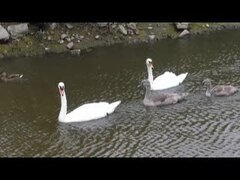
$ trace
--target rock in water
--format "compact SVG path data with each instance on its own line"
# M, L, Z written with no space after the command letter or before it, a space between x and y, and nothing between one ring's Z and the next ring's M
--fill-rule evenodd
M156 36L154 35L149 35L149 41L152 42L156 39Z
M80 55L81 51L80 49L77 49L69 51L72 53L70 54L76 55Z

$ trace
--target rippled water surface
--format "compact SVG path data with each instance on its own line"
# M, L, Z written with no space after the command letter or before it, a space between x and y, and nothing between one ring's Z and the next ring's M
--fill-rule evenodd
M205 90L202 86L203 79L208 77L213 79L215 84L227 84L240 85L240 30L227 30L219 32L191 37L187 39L163 40L155 44L127 45L119 45L94 49L91 53L80 56L58 55L51 55L43 57L2 59L0 63L0 69L9 72L16 72L23 73L25 78L21 81L8 83L0 83L0 157L28 156L35 157L41 156L54 157L163 157L193 157L240 156L240 94L229 97L208 98L204 96ZM142 88L137 87L142 79L147 77L145 60L148 56L154 60L154 77L168 70L177 73L189 72L188 76L182 85L173 90L179 92L189 92L190 94L186 100L176 105L163 107L145 107L142 103L144 92ZM60 100L57 85L61 80L65 83L68 102L68 112L85 103L99 101L111 101L122 100L122 104L109 117L87 122L63 124L58 122L57 118L60 108Z

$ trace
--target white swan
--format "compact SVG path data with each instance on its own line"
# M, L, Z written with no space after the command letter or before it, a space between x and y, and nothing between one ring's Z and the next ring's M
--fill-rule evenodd
M114 112L115 108L121 103L121 101L117 101L113 103L110 104L106 102L102 102L85 104L79 107L71 112L67 114L67 101L65 91L65 86L63 82L58 83L58 87L61 99L61 107L60 112L58 118L59 121L64 123L73 122L85 121L97 119L104 117Z
M151 90L161 90L177 86L184 81L185 78L187 77L188 73L183 73L179 75L178 76L171 72L166 71L165 73L159 76L153 80L153 75L152 70L153 68L152 59L148 58L147 57L146 62L148 74L148 79L150 83L151 87Z

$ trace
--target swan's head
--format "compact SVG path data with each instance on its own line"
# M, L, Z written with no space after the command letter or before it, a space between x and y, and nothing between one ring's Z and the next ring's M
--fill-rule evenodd
M7 73L3 71L3 72L0 73L0 75L5 77L6 75L7 77Z
M149 80L144 80L141 82L142 84L146 89L150 88L150 84Z
M213 80L208 78L206 79L202 82L204 86L210 86L212 84Z
M63 82L59 82L58 87L59 91L61 96L63 96L65 91L65 86Z
M146 62L147 67L152 68L153 68L153 66L152 59L148 58L147 57Z

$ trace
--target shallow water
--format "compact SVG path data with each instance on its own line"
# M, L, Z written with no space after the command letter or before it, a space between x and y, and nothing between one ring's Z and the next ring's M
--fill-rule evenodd
M128 157L214 157L219 156L230 157L240 156L240 125L239 121L240 115L240 93L230 97L208 98L204 96L205 90L202 86L203 79L208 77L214 80L215 84L227 84L240 85L240 50L240 30L228 30L224 31L191 37L187 39L163 40L155 44L125 45L119 45L97 48L92 52L81 56L59 55L52 55L41 57L0 59L0 70L25 74L23 80L9 83L0 83L0 157L39 157L45 156L50 157ZM154 77L168 70L177 73L189 72L188 76L182 85L173 90L179 92L189 92L190 94L186 100L176 105L163 107L145 107L142 103L144 92L142 88L137 87L143 78L147 77L145 61L146 57L152 57L154 64ZM121 105L109 117L87 122L63 124L58 122L57 118L60 108L60 100L57 85L61 80L65 83L68 102L68 112L85 103L99 101L111 101L122 100Z

